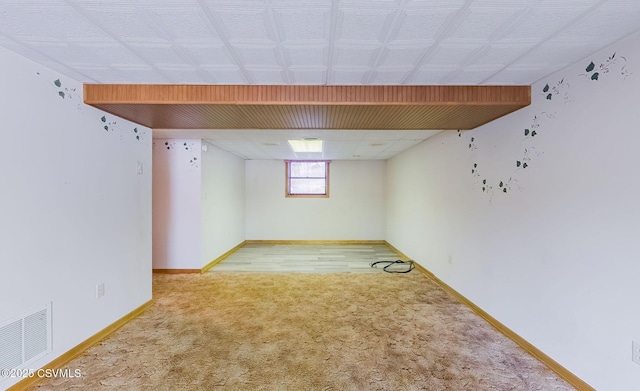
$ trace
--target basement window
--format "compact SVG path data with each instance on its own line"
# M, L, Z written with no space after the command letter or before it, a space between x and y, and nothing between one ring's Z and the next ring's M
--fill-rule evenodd
M286 197L304 197L329 198L329 161L285 161L286 177Z

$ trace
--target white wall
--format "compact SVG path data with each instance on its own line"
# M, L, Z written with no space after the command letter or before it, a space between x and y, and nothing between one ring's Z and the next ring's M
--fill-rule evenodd
M207 151L202 151L201 184L201 220L202 252L201 267L206 265L245 240L245 161L241 158L218 148L212 144L202 141Z
M128 313L151 299L151 135L150 130L83 105L81 84L1 48L0 59L3 71L3 92L0 96L0 187L0 323L52 301L53 327L53 352L28 367L39 368ZM106 295L98 300L95 296L95 286L103 281ZM0 380L0 389L6 389L19 379ZM143 173L137 175L139 163Z
M636 34L557 73L546 77L532 86L532 106L469 132L444 132L388 161L387 241L431 270L440 278L595 388L604 391L637 390L640 385L640 367L631 361L631 340L640 340L640 319L638 285L640 273L640 183L638 159L640 112L640 36ZM588 73L587 69L592 60L596 68ZM590 79L598 70L599 80Z
M201 140L173 139L154 139L153 145L153 269L198 269L202 268L201 255L201 144Z
M246 166L246 240L385 240L385 161L331 161L330 166L330 198L285 198L285 162L277 160L248 160Z

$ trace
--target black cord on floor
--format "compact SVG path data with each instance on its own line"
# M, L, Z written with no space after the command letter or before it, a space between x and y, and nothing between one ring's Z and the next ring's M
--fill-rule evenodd
M379 261L371 263L370 266L373 268L377 268L376 264L388 264L382 269L386 272L391 273L407 273L414 269L415 268L414 263L412 260L405 261L401 260L397 260L393 261ZM389 267L393 265L397 265L398 264L408 264L409 269L405 270L388 270Z

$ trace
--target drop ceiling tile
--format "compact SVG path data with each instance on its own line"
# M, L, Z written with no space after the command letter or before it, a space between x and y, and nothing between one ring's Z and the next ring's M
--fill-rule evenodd
M335 66L348 66L367 67L371 65L378 53L381 49L380 46L370 46L366 47L358 46L337 46L334 62Z
M477 85L481 83L486 79L499 72L502 68L471 68L467 68L461 69L454 73L448 76L446 79L447 84L466 85Z
M252 76L253 80L255 80L255 84L286 84L284 78L283 71L279 69L255 69L247 68L248 73Z
M640 24L640 2L636 0L574 0L563 2L555 0L378 0L248 0L240 2L236 0L112 0L2 0L0 8L0 45L81 81L96 82L192 82L200 77L206 82L222 84L249 84L259 82L261 77L271 82L320 84L323 79L329 84L435 84L477 80L485 70L508 66L480 82L484 84L528 84L635 31Z
M352 155L358 155L363 158L372 159L370 158L375 158L384 151L388 148L388 145L383 145L374 147L366 145L362 145L352 150Z
M153 129L152 135L154 140L157 139L175 138L192 139L199 139L203 138L203 134L202 130L182 129Z
M446 65L459 66L476 54L476 52L482 49L484 45L478 44L441 44L427 60L426 59L428 65Z
M510 29L505 30L497 39L527 39L540 40L550 36L564 25L571 21L589 8L595 1L589 1L587 2L574 2L569 6L561 2L551 3L544 2L534 3L533 8L528 11L517 23L512 25Z
M131 83L135 83L164 84L172 82L160 73L159 73L151 67L141 66L120 66L114 65L113 68L126 74L128 79Z
M395 11L391 9L385 9L379 10L373 9L359 8L349 9L341 8L339 12L340 13L337 34L339 41L373 41L378 42L384 39L382 35L385 29L388 29L393 19Z
M0 46L3 47L8 48L11 46L19 46L19 45L15 40L8 37L4 36L0 33Z
M325 138L329 138L334 141L349 140L354 141L363 140L367 134L372 131L364 130L333 130L329 131L325 131L322 137Z
M403 139L407 132L408 131L400 130L389 131L383 130L373 130L371 131L367 131L364 136L364 140L368 143L376 141L388 142L391 141L398 141Z
M435 42L438 32L443 28L446 23L457 11L458 7L449 7L437 8L435 7L426 11L422 10L413 12L409 11L404 12L399 26L395 31L397 32L391 37L390 42L418 42L428 44Z
M499 84L510 85L514 85L533 84L533 83L546 75L551 73L551 68L540 66L538 67L526 67L520 68L512 67L503 70L485 81L483 84L488 85L495 85Z
M427 138L431 137L443 131L441 130L408 130L410 131L406 131L405 135L402 140L416 140L420 142Z
M322 66L326 64L326 57L327 50L326 45L316 46L309 46L305 45L303 46L295 45L297 46L286 45L284 48L285 54L292 66Z
M289 69L293 76L294 84L303 84L316 85L325 84L326 80L326 70L315 70L293 69Z
M339 141L330 140L326 141L324 147L326 152L334 153L354 150L363 144L363 141L359 140L341 140Z
M76 5L88 19L93 21L109 32L118 39L130 42L163 42L170 38L165 34L149 25L137 13L135 7L127 3L81 2Z
M222 11L216 13L223 26L227 36L230 42L243 42L247 43L254 42L274 42L275 40L271 35L267 26L268 18L263 9L251 10L249 7L242 11Z
M206 0L202 2L210 8L221 8L227 10L248 9L252 9L265 8L266 0L243 0L241 3L237 0ZM180 0L173 0L178 1Z
M347 70L337 69L333 68L335 69L330 73L330 84L337 85L354 85L363 84L363 79L367 72L367 70Z
M198 71L197 67L181 66L158 66L159 71L161 72L172 80L180 80L180 83L191 84L206 84L208 80L204 80L202 75Z
M492 5L487 6L479 5L477 1L471 5L465 14L464 19L456 25L454 30L447 35L444 42L454 41L458 42L462 42L466 41L487 43L491 41L492 37L505 25L517 18L519 12L526 9L529 4L515 2L509 5L504 4L500 6Z
M330 5L320 9L308 8L297 8L293 7L288 9L274 9L274 15L275 19L281 29L283 38L285 43L306 42L315 42L313 41L326 42L329 34L328 28L330 24Z
M399 141L395 141L391 144L390 144L386 150L387 151L391 151L395 153L403 151L413 146L418 144L424 140L401 140Z
M262 46L234 45L234 50L242 57L244 65L249 67L272 66L280 66L279 62L276 56L275 45Z
M104 64L106 65L119 64L130 64L134 65L143 63L143 59L134 55L130 49L117 42L111 43L89 43L77 44L77 47L89 58L105 59Z
M209 139L215 140L219 142L233 140L247 140L247 132L251 132L249 131L227 130L207 130L202 137Z
M42 66L66 76L74 80L86 80L89 82L97 82L102 79L99 79L99 75L94 75L98 78L92 78L92 75L90 75L67 65L62 65L57 62L51 62L46 61L39 63Z
M520 66L524 67L530 64L541 65L547 67L555 67L558 69L576 60L585 47L589 47L590 43L583 41L584 42L560 43L549 43L537 47L520 58L512 64L515 68Z
M468 63L470 65L484 66L491 65L505 65L510 63L525 53L526 51L531 49L532 45L530 44L522 44L518 45L514 44L495 44L483 48L480 52L476 53Z
M238 149L242 148L246 148L247 144L248 144L246 140L229 140L207 137L207 141L221 147L240 150Z
M154 64L181 64L185 63L185 59L181 58L173 49L172 45L169 43L159 43L139 44L130 44L130 49L137 55L149 63Z
M555 38L560 40L577 41L581 40L598 41L599 46L604 46L619 38L637 30L640 17L640 2L635 1L629 2L617 2L620 3L625 3L624 6L615 6L611 3L605 3L599 8L597 13L592 13L588 15L578 23L574 24L563 31Z
M102 66L75 66L74 69L78 72L87 75L87 76L105 83L124 83L128 81L126 72L120 71L120 70Z
M59 59L72 64L75 63L79 63L88 62L88 58L82 47L71 45L67 43L46 43L40 42L32 44L32 48L54 59ZM92 57L94 63L98 64L106 60L98 55Z
M3 1L0 13L2 21L2 30L9 32L12 37L21 40L36 40L65 42L70 38L80 40L110 40L109 35L81 17L69 6L63 3L45 2L11 1Z
M233 85L238 84L247 84L251 82L245 77L240 68L236 66L224 67L201 66L200 69L203 72L209 73L216 80L216 84L229 84Z
M415 65L421 55L425 54L425 50L421 47L410 47L389 47L382 51L382 59L379 66L386 67L391 67Z
M198 43L181 44L179 48L199 65L226 66L237 66L237 65L230 55L224 44Z
M200 1L198 0L164 0L160 2L157 0L136 0L136 2L140 8L147 10L153 9L157 9L159 4L160 3L162 7L176 8L181 7L190 8L199 7ZM119 2L130 3L130 1L124 0L111 0L114 2L121 1ZM100 0L93 0L96 1L102 1Z
M387 85L391 84L395 84L397 85L402 84L403 80L408 76L410 69L406 68L403 70L378 70L374 72L373 80L371 84Z
M220 38L214 29L210 27L210 22L200 7L188 7L181 4L170 7L150 7L149 14L157 21L158 21L173 41L186 42L197 42L220 41Z
M440 81L446 78L451 73L456 71L457 67L453 66L438 67L434 66L423 66L408 80L408 84L423 85L435 85L440 84Z

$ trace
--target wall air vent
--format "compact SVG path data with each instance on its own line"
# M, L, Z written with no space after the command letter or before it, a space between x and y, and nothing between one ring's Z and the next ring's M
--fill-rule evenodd
M18 317L0 322L0 369L10 369L27 368L28 365L51 352L52 347L51 324L51 302L42 307L37 308ZM8 378L0 376L0 382Z

